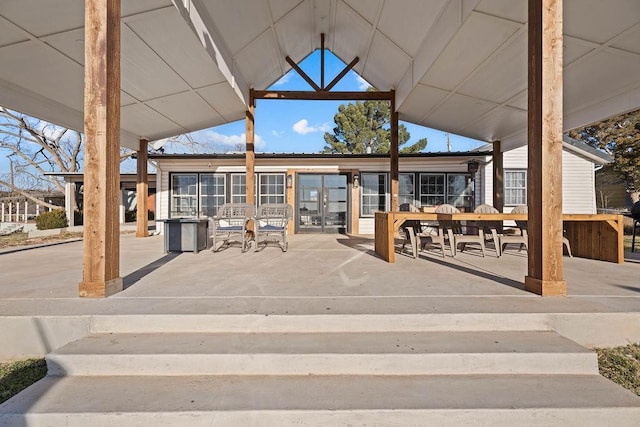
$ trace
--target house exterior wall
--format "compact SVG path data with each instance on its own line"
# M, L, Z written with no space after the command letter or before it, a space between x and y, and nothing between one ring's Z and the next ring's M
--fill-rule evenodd
M594 163L568 150L563 150L563 213L579 213L592 214L596 213L595 182L595 172ZM503 153L504 170L526 170L528 166L527 155L527 147L525 146ZM493 164L490 159L480 172L482 176L482 197L487 204L493 205ZM510 212L514 206L505 204L504 212Z
M360 215L361 189L353 187L353 176L369 172L389 173L389 158L300 158L283 156L283 158L256 158L255 173L279 173L291 175L293 179L293 188L286 189L287 202L295 207L297 173L344 173L349 175L349 190L350 210L347 216L349 224L348 230L354 234L369 235L374 233L374 218ZM211 159L203 158L159 158L156 176L158 184L156 196L156 218L160 219L169 218L170 190L170 177L172 173L245 173L244 158ZM565 213L596 213L595 205L594 172L593 163L565 150L563 154L563 196ZM426 172L466 174L468 157L421 157L404 158L400 157L399 173L422 173ZM475 176L474 205L479 205L483 203L493 204L493 166L490 156L485 158ZM527 170L527 146L504 153L504 170ZM505 205L505 212L509 212L513 207ZM291 232L296 231L292 224Z

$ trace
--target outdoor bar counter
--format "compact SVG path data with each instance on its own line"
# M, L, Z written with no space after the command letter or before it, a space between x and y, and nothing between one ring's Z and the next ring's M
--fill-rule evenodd
M591 259L620 263L624 263L624 243L623 216L612 214L563 214L563 226L574 256ZM487 214L471 213L441 214L429 212L406 212L375 212L375 252L382 258L390 263L395 263L394 237L400 226L407 220L435 221L439 220L482 221L505 221L528 220L528 214L513 214L503 213Z

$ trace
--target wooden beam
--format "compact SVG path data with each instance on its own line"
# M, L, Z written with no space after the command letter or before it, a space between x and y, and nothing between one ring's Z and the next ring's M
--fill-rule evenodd
M298 100L326 100L349 101L363 101L367 100L382 101L390 101L392 96L390 92L381 91L369 92L343 91L334 92L324 91L317 92L309 91L283 91L261 90L252 90L254 99L275 99Z
M321 89L296 63L295 63L289 56L284 57L289 64L315 91L320 91Z
M493 205L499 212L503 212L504 206L504 172L503 153L501 149L501 141L493 141L493 153L492 157L493 167Z
M327 91L329 91L359 62L359 58L355 57L327 86L322 90Z
M85 148L84 199L83 278L79 285L79 296L84 297L106 297L122 290L123 284L119 271L119 234L120 229L118 214L120 151L120 0L85 0L85 56L84 111Z
M552 295L566 295L566 283L563 278L562 219L562 120L563 116L562 45L563 41L562 26L562 0L529 0L528 7L528 184L527 182L529 215L528 226L529 239L528 252L528 274L525 278L525 289L543 296Z
M255 132L255 123L254 114L255 108L252 101L247 112L246 110L246 155L245 159L246 165L246 202L255 205L256 202L254 197L255 189L255 150L254 146Z
M321 86L320 84L321 89L325 89L324 80L325 82L325 72L324 74L325 68L325 34L321 32L321 82Z
M137 209L136 220L137 222L136 237L148 237L148 162L148 140L141 138L139 150L137 152L137 168L136 201Z
M398 132L399 130L398 115L395 104L395 91L390 91L394 95L390 101L391 117L391 134L390 155L391 195L391 211L399 211L399 153Z

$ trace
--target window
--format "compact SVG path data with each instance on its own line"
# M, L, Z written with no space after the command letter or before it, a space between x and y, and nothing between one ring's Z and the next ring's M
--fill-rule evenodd
M260 193L260 204L269 203L285 203L285 174L260 174L259 177L260 187L259 185Z
M246 203L246 175L241 173L171 173L170 178L170 211L169 216L173 218L185 217L212 216L216 215L219 207L226 203ZM256 191L254 195L254 200L258 200L258 189L260 194L259 203L286 203L285 173L263 173L256 175Z
M447 174L447 203L464 210L468 212L471 210L472 186L470 176L466 174Z
M246 174L231 174L231 203L246 203Z
M387 208L387 173L361 173L361 198L361 216L366 217L372 217L376 211L385 211Z
M445 203L445 174L435 174L430 173L426 174L420 174L420 200L421 206L437 206Z
M414 181L415 175L408 173L399 173L399 197L398 201L399 205L406 204L416 204L415 195L415 190Z
M171 178L171 206L170 217L183 217L196 216L198 211L197 186L198 177L197 174L173 174Z
M527 190L526 192L527 175L525 170L504 170L504 199L505 205L527 205Z
M205 216L216 216L218 208L224 204L226 199L226 176L223 174L200 174L200 213Z

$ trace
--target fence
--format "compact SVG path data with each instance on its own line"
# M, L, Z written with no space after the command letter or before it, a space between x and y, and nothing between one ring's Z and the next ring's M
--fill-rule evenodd
M46 207L42 207L34 202L25 200L23 201L4 201L0 202L0 222L22 222L26 223L38 216L41 212L50 211L51 209ZM50 199L48 202L51 203Z

